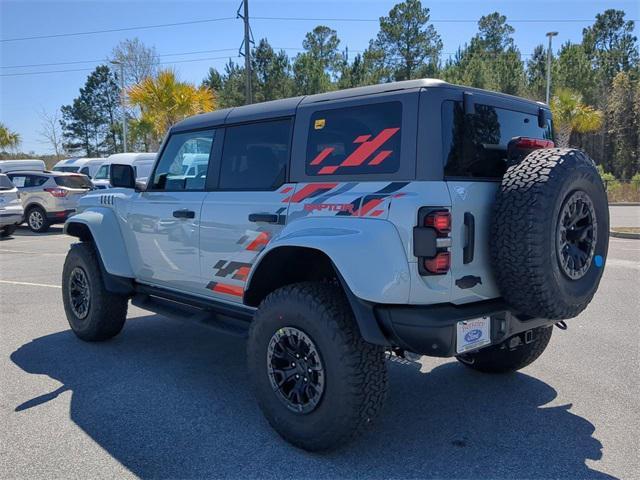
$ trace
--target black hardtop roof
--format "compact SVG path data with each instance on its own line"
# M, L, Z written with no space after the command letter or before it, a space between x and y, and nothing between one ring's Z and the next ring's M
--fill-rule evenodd
M549 108L545 104L506 94L453 84L437 79L415 79L339 90L318 94L288 98L223 109L190 117L172 126L171 131L176 132L216 126L227 124L290 116L294 115L298 106L316 103L395 91L410 90L421 88L449 88L498 96L510 100L546 108Z

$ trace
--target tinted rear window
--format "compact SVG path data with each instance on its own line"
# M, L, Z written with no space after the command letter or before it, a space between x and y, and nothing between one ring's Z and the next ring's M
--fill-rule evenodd
M73 173L77 172L79 169L79 167L77 166L58 166L53 168L54 171L68 172Z
M398 171L400 164L402 106L401 102L390 102L314 112L312 116L309 128L307 147L306 170L307 175L348 175L394 173Z
M93 187L90 181L85 175L73 175L71 176L58 176L54 177L55 181L58 186L70 188L81 189L87 189Z
M250 124L227 127L225 135L219 181L219 188L223 190L273 190L285 182L290 149L292 120L288 119L282 119Z
M536 115L479 104L475 104L475 114L467 116L466 123L462 102L444 101L442 109L443 146L446 176L465 177L501 178L506 170L507 162L507 147L510 140L518 136L540 139L552 139L550 120L545 128L538 127L538 119Z

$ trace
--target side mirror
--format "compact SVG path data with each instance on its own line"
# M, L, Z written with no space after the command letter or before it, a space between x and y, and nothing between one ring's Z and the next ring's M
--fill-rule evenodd
M147 187L147 181L145 180L136 180L135 185L136 192L137 191L142 192L146 191Z
M117 164L112 164L110 170L110 183L112 187L128 188L135 189L136 187L135 175L133 167L131 165Z

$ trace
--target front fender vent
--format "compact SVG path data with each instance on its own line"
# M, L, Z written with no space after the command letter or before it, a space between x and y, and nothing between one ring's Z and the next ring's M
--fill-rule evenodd
M100 203L103 205L114 205L115 195L101 195L100 198Z

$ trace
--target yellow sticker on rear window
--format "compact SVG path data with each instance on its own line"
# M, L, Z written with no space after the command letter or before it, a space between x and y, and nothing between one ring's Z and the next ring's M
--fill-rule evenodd
M324 119L316 119L314 125L314 129L319 130L317 129L321 129L325 127L326 120Z

